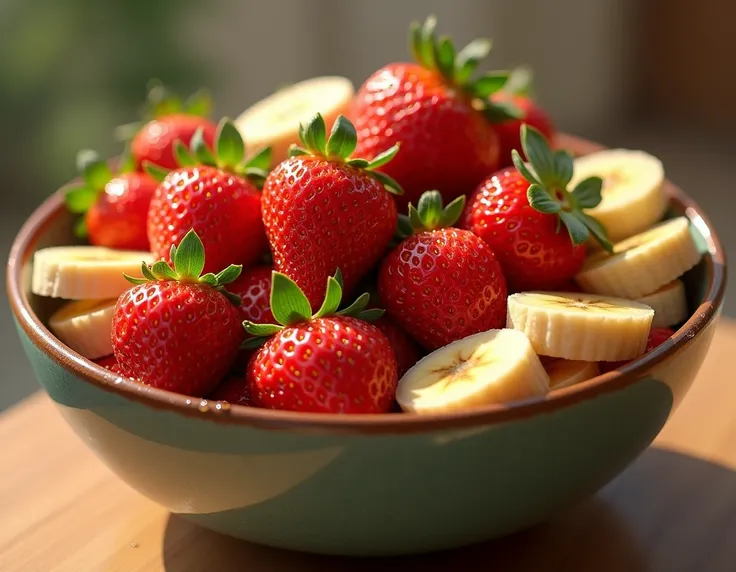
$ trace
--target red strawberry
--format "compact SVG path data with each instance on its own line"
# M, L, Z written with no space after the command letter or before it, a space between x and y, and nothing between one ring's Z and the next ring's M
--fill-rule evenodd
M112 371L116 371L118 367L118 362L114 355L104 357L92 361L104 368Z
M253 406L252 398L249 385L245 375L229 375L222 381L208 397L209 400L226 401L231 404L249 406Z
M650 352L669 339L676 333L672 328L652 328L649 334L645 352L646 353ZM622 361L618 362L602 362L599 364L601 372L604 373L620 368L630 362L627 361Z
M447 202L466 192L499 167L499 142L492 123L516 115L507 106L493 104L488 97L503 86L509 75L505 72L492 72L475 79L471 78L478 64L490 52L490 41L477 39L456 55L450 39L445 37L437 41L434 36L435 18L429 17L421 30L418 24L412 24L412 48L416 63L391 63L372 74L358 90L351 112L359 137L356 153L361 157L372 158L390 146L401 143L401 152L393 162L381 167L381 171L396 179L404 187L405 195L397 198L397 204L402 212L409 202L416 203L423 191L430 188L437 188Z
M402 215L399 220L400 231L407 236L383 261L379 277L379 293L388 315L427 349L432 350L478 332L505 327L507 288L500 266L488 245L471 232L448 227L456 221L464 206L464 196L457 198L443 210L441 196L438 191L430 191L423 194L416 209L410 204L408 217Z
M219 124L214 153L201 139L195 140L191 153L179 144L176 151L182 167L168 173L157 189L151 202L148 215L148 235L152 253L170 262L169 251L173 244L177 244L190 229L194 229L200 237L208 254L204 272L211 272L230 264L240 264L247 267L259 260L266 248L266 240L261 217L261 197L257 186L262 180L269 162L270 151L266 149L248 162L244 162L244 145L241 137L232 123L225 119ZM147 169L158 176L164 175L161 170L147 163Z
M239 309L244 320L248 320L257 323L272 323L274 318L270 308L270 300L272 268L264 265L255 267L245 271L233 282L228 287L228 291L242 299Z
M76 223L75 234L80 237L88 237L89 242L93 245L119 249L149 251L149 244L146 233L148 209L158 182L148 174L133 171L129 161L125 161L116 175L106 162L102 161L94 151L84 150L77 155L77 165L83 177L82 185L68 189L65 198L69 212L85 215Z
M151 386L188 395L201 396L208 394L229 370L237 356L240 344L244 338L241 316L237 308L240 299L224 290L224 286L237 278L241 267L230 266L218 274L200 275L205 265L204 247L194 231L189 231L178 247L172 248L173 268L163 261L156 262L151 268L143 264L143 279L128 278L136 285L123 293L116 304L112 324L112 338L114 353L123 374L138 379Z
M338 271L335 277L328 278L324 303L313 316L309 301L296 284L285 275L277 272L273 273L271 308L279 325L258 325L246 321L246 331L251 335L271 336L250 360L247 376L254 404L272 409L332 413L386 413L393 405L398 378L396 360L387 337L377 328L364 320L380 317L381 310L364 310L369 298L366 293L349 307L337 312L342 297L341 278Z
M520 111L520 117L507 119L496 124L495 129L500 141L500 168L513 165L511 154L512 150L521 150L520 127L524 123L539 130L548 140L552 140L557 132L549 116L533 99L531 95L531 72L525 68L517 68L511 74L508 81L502 90L492 94L491 101L498 104L510 104Z
M388 340L396 358L398 370L398 377L400 378L414 365L422 358L422 350L412 338L386 316L382 317L372 323L385 335Z
M215 137L216 125L208 119L211 109L211 101L209 95L203 91L197 92L186 101L165 89L160 83L155 83L150 88L147 99L147 108L144 113L145 123L141 126L138 122L121 128L127 138L132 130L131 152L137 168L141 169L144 162L149 162L166 169L174 169L178 166L174 148L176 141L181 141L185 146L189 146L196 133L207 145L212 146Z
M585 242L591 234L610 251L610 247L601 224L582 211L600 204L602 180L598 177L592 177L580 182L573 191L566 190L573 170L572 157L565 151L552 151L544 137L536 130L523 124L521 131L522 146L530 161L533 173L515 153L516 168L499 171L483 181L470 197L460 225L472 231L486 242L496 252L511 291L536 290L556 290L571 280L583 264L586 252Z
M392 147L370 162L360 159L348 159L356 144L355 128L342 116L338 117L327 140L323 118L318 114L300 134L306 149L294 148L291 157L280 164L270 173L264 185L262 198L263 220L273 256L275 268L295 281L304 292L314 308L321 302L327 278L339 267L343 272L346 292L350 292L383 254L395 231L397 214L394 202L389 192L402 192L393 180L372 169L385 164L395 156L398 148Z

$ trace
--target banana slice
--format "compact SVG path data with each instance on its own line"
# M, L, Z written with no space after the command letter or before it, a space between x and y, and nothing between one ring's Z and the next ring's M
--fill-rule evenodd
M654 313L652 308L634 301L588 294L549 292L524 292L508 296L507 326L524 332L538 354L567 359L591 362L632 359L644 353Z
M575 279L584 291L607 295L636 299L656 291L661 287L674 280L693 267L700 261L701 255L689 230L689 220L685 217L679 217L661 223L642 233L615 244L613 254L602 252L590 255Z
M52 315L49 320L49 327L56 337L74 351L89 359L96 359L111 355L113 351L111 339L111 325L115 306L117 299L111 300L83 300L73 301L66 304Z
M548 377L528 339L522 332L506 329L488 331L466 337L436 350L415 364L399 381L396 398L402 410L421 414L464 410L473 407L495 403L501 403L545 395L548 389Z
M600 372L598 363L575 360L553 359L544 365L550 380L549 386L551 391L574 385L581 382L599 375Z
M655 292L646 296L636 298L638 302L645 304L653 308L655 313L652 325L653 328L668 327L684 322L688 315L685 288L684 283L679 279L665 285Z
M299 144L299 124L308 122L317 112L321 113L329 130L337 117L342 114L346 114L354 96L354 86L348 78L334 76L326 76L309 79L284 88L256 103L245 111L236 119L235 124L246 143L246 147L249 153L255 153L267 146L272 147L272 165L276 165L287 158L290 144Z
M117 250L101 247L83 246L52 247L39 250L34 254L32 279L32 292L40 296L78 300L95 300L116 298L132 285L123 277L124 273L134 277L142 277L141 265L144 261L149 264L153 262L153 254L146 252Z
M575 185L583 179L596 175L603 179L602 200L600 204L587 212L598 220L606 228L610 241L617 242L644 231L662 219L669 203L662 189L665 175L662 162L654 156L642 151L623 149L608 149L574 159L574 174L570 185Z

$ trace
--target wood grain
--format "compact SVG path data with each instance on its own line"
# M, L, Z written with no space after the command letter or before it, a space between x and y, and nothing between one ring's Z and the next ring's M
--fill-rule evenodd
M733 412L736 394L730 359L736 345L736 323L722 321L707 361L688 397L652 447L630 468L595 497L551 523L506 539L458 551L413 558L358 560L300 555L256 546L205 531L165 512L117 480L68 429L45 395L37 394L0 417L0 571L5 572L211 572L240 570L278 572L405 570L410 564L429 572L449 570L479 571L498 570L561 572L733 572L736 567L736 420Z

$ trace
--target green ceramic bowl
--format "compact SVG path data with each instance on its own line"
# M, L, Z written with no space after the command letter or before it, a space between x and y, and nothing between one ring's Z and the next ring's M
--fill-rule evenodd
M705 255L700 265L686 276L692 315L676 336L645 357L622 368L544 398L508 405L490 406L462 413L429 415L387 414L373 416L300 414L202 402L120 378L74 353L51 335L43 323L56 303L30 295L29 271L33 253L37 248L70 243L71 223L59 192L47 200L28 220L13 245L8 266L8 293L22 343L39 381L77 434L121 479L160 505L205 527L257 543L303 551L356 555L391 555L448 549L504 535L554 517L557 512L594 492L618 474L651 443L690 386L710 346L722 304L726 279L725 256L713 228L697 205L668 182L672 214L689 216L694 236ZM598 148L576 139L561 137L561 144L579 154Z

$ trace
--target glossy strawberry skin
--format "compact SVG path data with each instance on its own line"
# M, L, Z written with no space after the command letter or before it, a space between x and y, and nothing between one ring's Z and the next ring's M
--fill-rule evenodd
M516 292L528 290L557 290L573 278L582 266L586 254L585 245L574 246L564 225L558 225L558 216L539 212L530 206L527 197L529 182L514 168L500 171L487 178L469 197L460 222L461 227L470 230L485 241L494 251L503 269L510 291Z
M666 341L676 333L672 328L652 328L650 331L645 351L647 353L653 350ZM620 368L630 362L627 361L621 361L617 362L601 362L599 365L601 372L604 373Z
M118 368L118 364L117 360L114 355L110 355L105 357L93 360L97 364L104 368L115 372Z
M179 140L188 147L194 134L200 126L203 130L203 137L209 148L212 148L217 126L207 119L199 116L183 114L173 114L151 120L142 127L136 134L131 143L131 153L138 169L142 167L143 161L149 161L166 169L172 170L179 167L175 157L173 149L175 141Z
M315 319L308 322L285 328L267 341L251 359L247 375L254 404L265 408L308 412L337 413L386 413L393 405L398 378L396 360L387 338L373 325L355 318L335 316Z
M300 156L288 159L277 166L267 177L262 194L263 220L273 256L275 269L290 277L303 291L314 309L318 308L324 296L327 279L340 267L344 280L344 289L348 295L360 280L380 259L393 235L396 227L397 213L393 199L378 180L364 171L342 164L311 156Z
M515 148L525 159L520 140L520 128L523 123L535 128L541 132L548 141L553 141L556 131L551 119L543 109L531 99L525 96L509 96L501 92L492 95L492 101L511 101L521 110L524 115L523 119L510 119L494 125L500 144L500 168L512 166L511 151Z
M266 241L261 216L260 194L257 188L246 179L208 165L178 169L170 172L156 190L149 208L147 230L151 251L155 256L169 261L169 253L172 244L178 244L190 229L194 229L204 245L206 256L204 272L217 272L232 264L241 264L245 267L252 265L261 257L266 248Z
M449 86L439 73L411 63L400 63L386 66L370 76L357 92L350 115L358 134L358 145L353 156L370 159L396 143L402 145L396 157L380 169L398 181L404 189L404 195L395 198L401 213L410 201L416 206L419 196L428 189L437 189L442 193L445 203L475 187L483 178L499 167L499 142L491 123L479 112L472 108L469 100L457 90Z
M469 231L451 228L413 234L397 246L383 261L379 277L379 294L388 316L428 350L432 350L475 333L505 326L507 291L504 276L493 252L483 241Z
M270 308L270 298L272 275L272 268L266 265L245 269L235 281L227 285L227 290L240 297L241 301L239 308L243 320L248 320L255 323L261 323L272 324L276 322Z
M155 281L136 286L123 293L116 304L112 324L112 338L114 353L123 374L139 379L150 386L192 396L205 396L212 390L228 371L235 360L244 335L239 311L224 295L205 285L172 281Z
M120 174L110 180L86 214L86 223L89 241L92 245L118 249L149 251L149 242L147 236L147 218L150 203L158 183L146 173L131 172Z
M215 389L208 397L209 400L225 401L232 404L247 406L253 406L252 399L248 382L244 374L228 375Z
M397 360L398 376L400 378L414 365L421 359L423 352L417 343L404 331L397 325L384 315L379 319L371 323L377 328L386 336Z

